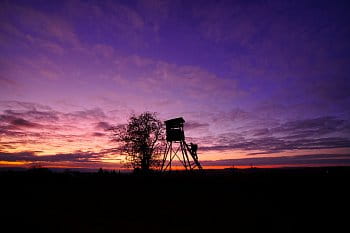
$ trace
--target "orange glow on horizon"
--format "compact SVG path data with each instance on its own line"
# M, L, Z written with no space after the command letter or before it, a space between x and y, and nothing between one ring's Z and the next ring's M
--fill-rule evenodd
M14 161L0 161L0 166L5 167L14 166L19 167L30 164L28 162Z
M40 161L44 159L39 159L36 161L32 158L27 160L25 156L23 160L15 161L0 161L0 167L28 167L37 164L39 164L44 167L53 168L78 168L76 169L83 168L96 169L101 168L113 170L129 170L123 167L125 160L125 156L111 153L111 152L107 150L116 146L104 139L97 140L91 143L92 139L73 146L64 144L64 141L61 141L62 147L55 147L55 144L59 142L56 138L55 143L43 145L42 142L35 144L21 144L14 148L3 149L1 152L6 153L14 153L33 152L33 156L38 156L38 159L42 156L52 156L81 154L82 161L78 160L70 161L68 157L67 161L55 161L54 159L47 161ZM199 146L199 162L204 161L220 163L220 160L231 159L240 159L270 157L287 157L292 156L314 154L315 150L305 150L291 151L269 154L264 154L250 155L247 153L259 153L259 151L229 150L221 151L201 151ZM255 165L252 163L253 167L260 168L300 167L306 167L329 166L324 164L320 165L314 164L299 164ZM328 149L322 150L322 153L337 154L348 154L348 148L338 148L336 149ZM205 162L203 166L206 169L219 169L232 168L232 165L205 165ZM235 165L235 168L249 168L251 167L250 163L246 165ZM184 167L173 165L172 170L184 170ZM336 166L343 166L340 164L329 164ZM84 152L87 156L87 160L84 159Z

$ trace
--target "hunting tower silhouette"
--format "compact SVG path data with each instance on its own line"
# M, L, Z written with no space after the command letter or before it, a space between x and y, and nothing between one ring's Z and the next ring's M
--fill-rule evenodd
M197 169L201 170L203 168L199 162L197 153L198 145L191 143L188 145L185 140L184 130L184 126L185 120L181 117L165 121L166 129L166 138L167 142L162 163L161 171L171 171L172 167L172 163L175 158L177 158L185 168L187 170L192 170Z

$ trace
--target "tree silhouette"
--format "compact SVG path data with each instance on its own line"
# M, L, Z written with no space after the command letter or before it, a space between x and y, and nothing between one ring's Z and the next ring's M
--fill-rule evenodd
M124 125L119 125L113 128L112 127L113 132L114 140L120 144L119 148L122 153L126 155L127 165L132 167L135 169L140 169L144 172L148 171L152 168L159 166L160 162L159 157L164 146L164 131L163 126L161 121L157 118L156 113L145 112L137 116L135 115L130 117L128 124Z

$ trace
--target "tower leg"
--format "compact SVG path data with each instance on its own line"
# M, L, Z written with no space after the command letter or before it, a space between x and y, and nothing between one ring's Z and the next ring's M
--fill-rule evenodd
M167 157L168 151L170 147L169 148L169 143L167 143L166 146L162 161L161 170L162 172L164 169L165 164Z
M187 151L186 145L185 141L181 141L181 145L183 149L183 153L185 158L186 158L186 162L189 168L189 170L192 170L193 169L191 165L191 163L188 156Z
M196 152L191 150L184 140L182 140L178 142L178 146L176 150L173 149L173 142L171 141L167 143L162 161L161 172L163 172L167 170L171 171L172 169L172 163L175 157L177 157L182 164L184 166L185 170L192 170L197 167L198 169L202 169L202 167L198 160L198 156L197 156ZM181 149L182 156L177 154Z

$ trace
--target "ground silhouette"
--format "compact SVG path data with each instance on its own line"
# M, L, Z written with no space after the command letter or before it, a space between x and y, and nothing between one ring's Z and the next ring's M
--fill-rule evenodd
M4 232L174 232L314 232L319 230L337 232L346 223L349 194L347 188L350 175L350 168L337 168L277 169L214 170L194 173L173 172L169 174L150 174L146 175L126 174L105 171L93 173L65 172L59 173L33 169L29 171L0 173L1 189L1 209L0 213L1 229L10 229Z

